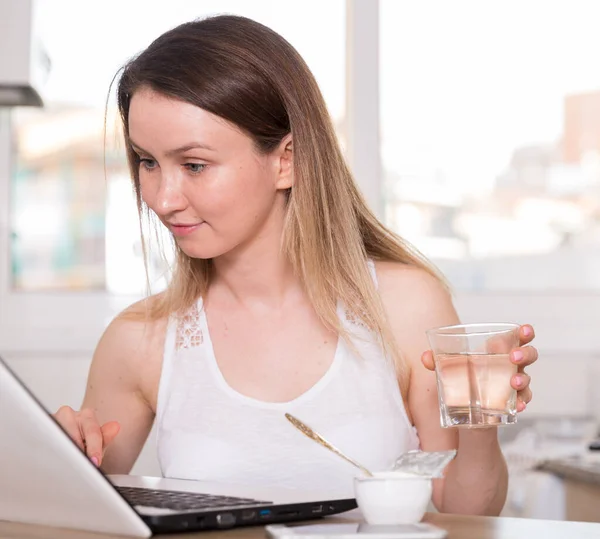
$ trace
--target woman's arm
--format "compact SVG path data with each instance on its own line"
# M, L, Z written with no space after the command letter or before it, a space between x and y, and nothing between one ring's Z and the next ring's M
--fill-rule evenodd
M383 262L376 264L380 293L395 337L404 357L409 363L411 371L408 399L408 411L418 431L422 450L427 451L458 449L456 459L447 467L444 479L434 480L433 501L438 510L444 512L480 515L499 515L506 498L508 478L507 468L497 440L497 429L493 427L471 431L452 429L443 429L440 425L438 400L435 373L425 368L421 361L421 356L429 347L425 332L434 327L460 323L449 294L437 280L423 270L399 264Z
M100 425L114 421L118 423L120 428L118 433L107 449L101 464L103 471L113 474L129 473L135 462L151 429L154 418L154 410L150 401L154 401L161 367L166 323L162 321L151 323L133 320L120 316L111 322L98 343L91 365L82 410L89 414L93 411ZM130 314L141 310L142 304L136 304L124 312Z

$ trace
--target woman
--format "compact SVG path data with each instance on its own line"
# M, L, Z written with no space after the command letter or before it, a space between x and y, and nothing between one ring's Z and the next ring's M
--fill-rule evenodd
M351 488L352 469L297 432L283 417L287 411L311 425L373 470L386 468L403 452L420 447L427 451L458 448L457 456L434 486L433 502L440 511L477 514L499 514L505 500L508 475L494 428L459 432L441 429L432 359L425 336L426 329L459 322L450 297L435 268L376 220L362 199L344 161L322 97L310 71L296 51L279 35L254 21L234 16L222 16L184 24L164 34L124 68L117 90L130 168L141 212L147 207L174 235L178 260L169 289L127 309L106 330L94 355L82 411L62 407L55 416L95 463L110 473L129 473L156 419L159 459L164 476L238 483L256 483L315 489ZM530 399L529 379L522 368L536 360L536 349L524 346L511 353L520 370L511 383L518 391L520 412ZM521 327L521 345L534 338L531 326Z

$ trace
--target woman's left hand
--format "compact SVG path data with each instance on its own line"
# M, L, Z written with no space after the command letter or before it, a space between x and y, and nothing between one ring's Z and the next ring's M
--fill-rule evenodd
M511 378L511 386L517 390L517 411L521 413L532 399L532 392L530 386L531 377L525 372L525 368L535 362L538 358L538 352L536 348L532 346L527 346L535 337L534 328L530 325L526 324L519 327L519 347L512 350L510 354L511 361L518 366L518 372ZM432 350L428 350L422 356L422 362L427 369L434 371L435 367Z
M522 325L519 330L519 336L520 344L519 348L512 350L510 356L512 362L518 366L518 372L511 378L511 386L517 390L517 412L525 411L526 405L532 400L532 392L529 386L531 379L524 369L535 362L538 358L538 351L534 346L525 346L532 341L535 335L532 325Z

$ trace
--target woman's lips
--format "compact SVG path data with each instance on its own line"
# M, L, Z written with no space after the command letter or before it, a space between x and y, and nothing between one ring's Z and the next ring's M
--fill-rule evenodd
M204 222L193 224L169 224L169 228L174 235L178 237L182 237L190 234L197 230Z

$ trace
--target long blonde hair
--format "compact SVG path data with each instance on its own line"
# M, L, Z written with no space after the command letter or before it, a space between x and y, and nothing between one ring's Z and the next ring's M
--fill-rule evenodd
M386 352L396 363L402 393L406 395L409 371L390 329L383 307L366 263L367 259L393 261L416 266L439 278L437 271L424 257L379 222L364 201L342 155L326 105L312 73L296 50L278 34L257 22L239 16L218 16L183 24L164 34L124 67L117 89L119 111L123 122L127 154L141 218L145 208L140 194L137 157L128 140L128 114L131 97L140 87L148 87L167 96L193 104L227 120L240 128L252 138L259 152L269 153L291 132L293 143L294 184L289 193L282 246L322 322L345 338L349 337L340 322L336 309L339 300L356 319L361 321L378 336ZM205 297L211 280L212 260L192 259L176 246L176 261L169 287L149 304L147 315L154 320L189 309L199 297Z

